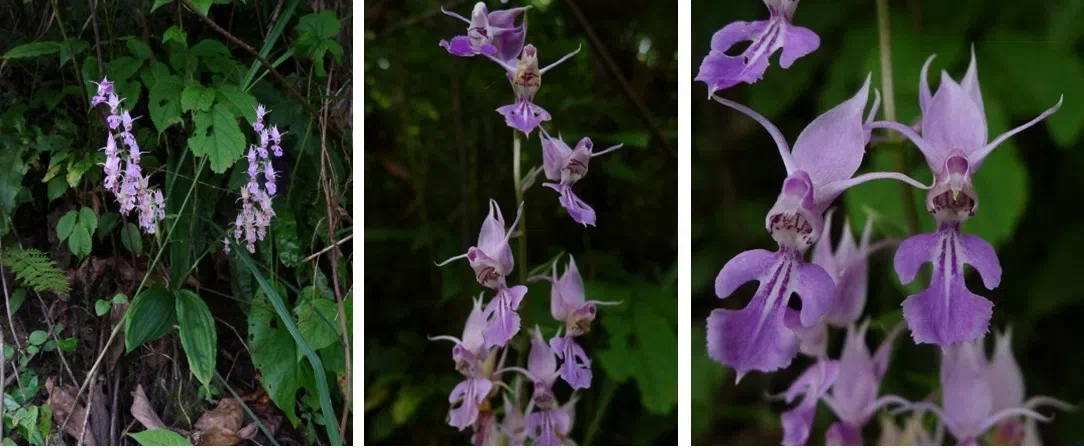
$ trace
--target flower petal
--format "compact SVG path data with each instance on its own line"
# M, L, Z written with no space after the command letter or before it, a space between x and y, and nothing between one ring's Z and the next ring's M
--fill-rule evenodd
M756 249L740 253L726 263L717 276L715 283L715 295L720 298L725 298L731 295L737 288L745 283L755 280L763 282L763 278L768 275L773 264L780 260L780 255L776 252L772 252L761 249Z
M812 405L804 405L783 413L781 417L784 434L782 445L795 446L805 445L808 440L817 404L813 403Z
M505 117L507 125L524 133L529 136L531 132L543 122L551 119L550 114L543 108L527 101L518 101L517 103L500 107L496 111Z
M863 126L863 114L869 93L870 77L868 75L863 85L856 95L819 116L804 129L795 143L792 155L796 169L806 171L814 184L814 191L830 182L850 179L857 170L864 155L865 133Z
M749 22L739 21L731 23L727 25L713 34L710 45L711 50L722 52L728 51L734 44L744 41L753 41L767 28L770 22L766 20Z
M790 25L785 28L785 34L783 42L783 50L779 60L780 66L785 69L790 67L796 60L816 50L820 44L819 36L811 30L807 28Z
M959 240L961 244L962 251L961 255L964 262L973 266L979 273L983 280L984 286L988 289L994 289L999 285L1001 277L1002 271L997 255L992 245L980 237L967 234L961 234Z
M563 360L560 370L560 377L574 389L580 389L589 388L592 378L591 364L590 359L586 354L582 347L577 344L572 336L550 338L550 344L559 359Z
M934 259L934 252L939 242L939 236L935 233L924 233L915 235L902 242L898 248L894 257L894 266L900 280L904 284L911 283L914 279L919 268L924 264Z
M521 285L510 288L501 288L494 299L487 305L485 311L487 323L483 331L486 347L503 346L513 337L517 334L520 328L520 317L516 311L520 302L527 292L527 288Z
M554 352L542 337L540 330L536 327L532 334L530 351L528 356L527 365L529 371L534 380L544 382L548 387L552 385L557 376L557 360Z
M440 41L438 45L446 49L451 54L463 57L470 57L474 56L478 53L473 47L470 40L467 36L459 35L452 38L450 42L443 40Z
M987 124L983 114L979 107L962 87L949 77L947 73L943 72L941 83L922 117L922 137L940 151L942 160L955 150L967 155L980 150L987 143Z
M861 430L853 425L846 422L836 422L830 426L825 435L825 444L828 446L859 446L863 445Z
M797 284L796 291L802 299L802 306L800 316L803 326L812 326L832 308L836 288L832 279L824 269L817 265L809 263L799 262L797 266Z

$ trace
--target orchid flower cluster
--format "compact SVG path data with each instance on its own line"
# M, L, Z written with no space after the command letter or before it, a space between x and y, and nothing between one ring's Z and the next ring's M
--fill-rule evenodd
M257 120L252 125L259 139L259 144L251 144L246 155L249 180L241 190L241 198L242 206L233 223L233 238L239 242L243 241L249 253L255 253L255 244L265 238L271 219L276 215L271 204L277 191L276 178L277 174L272 166L272 157L281 157L283 153L281 141L283 135L276 126L265 127L264 118L269 111L260 103L256 109ZM227 236L223 241L224 251L229 252L229 241Z
M514 221L507 228L500 206L491 198L487 218L483 221L476 245L436 265L440 266L465 258L473 270L478 284L493 291L494 297L483 307L484 292L475 299L461 338L440 335L429 339L453 341L452 359L464 379L450 392L448 424L460 430L473 429L472 443L479 445L505 444L520 445L530 441L537 445L567 445L578 397L574 391L589 388L592 380L591 359L576 339L589 332L600 305L614 304L587 299L583 280L572 256L560 277L555 259L551 275L530 277L529 281L551 281L551 315L562 326L547 340L537 324L530 332L530 345L526 368L506 365L510 343L524 325L517 310L529 290L526 285L508 285L515 260L509 242L522 217L523 203L519 205ZM618 149L621 144L596 153L591 138L582 138L574 148L545 131L541 123L553 119L549 112L534 103L543 75L579 52L579 48L546 67L540 69L537 47L526 43L526 6L490 12L483 1L475 4L470 19L442 9L444 13L468 24L467 33L439 43L449 54L463 57L484 56L503 68L515 94L515 103L497 108L508 126L528 137L536 129L540 130L543 166L517 184L517 196L526 191L540 171L552 182L542 184L559 193L559 202L576 224L596 225L596 212L572 191L572 186L587 174L590 158ZM570 398L560 404L554 390L559 378L574 390ZM500 419L491 400L498 398L500 387L512 394L503 394L503 415ZM522 379L528 380L534 391L528 398L519 394ZM518 373L514 389L503 381L504 374Z
M1033 410L1045 404L1069 411L1070 405L1047 396L1024 401L1022 373L1012 357L1010 335L998 336L993 359L986 360L982 337L989 331L993 303L966 288L963 271L965 263L975 268L989 290L998 286L1002 273L994 247L980 237L963 233L962 225L977 212L978 196L971 180L989 154L1002 142L1056 112L1062 100L1033 120L989 141L974 52L967 72L959 84L943 71L940 86L932 95L926 81L932 55L922 67L919 102L922 113L921 135L905 124L875 120L880 98L876 89L873 106L863 121L869 90L869 76L857 94L813 120L799 135L792 149L773 123L748 107L714 95L718 91L741 83L754 84L768 68L770 56L781 48L780 65L785 69L820 46L814 31L791 24L799 0L763 0L770 12L769 20L731 23L715 33L696 80L708 85L709 97L760 122L776 143L787 174L777 200L766 216L765 227L778 245L776 252L759 249L742 252L726 263L715 280L715 294L726 299L740 286L753 280L760 284L751 301L741 310L715 309L707 319L707 344L710 357L736 371L738 381L750 371L771 372L788 367L800 351L816 360L781 396L788 402L803 399L781 417L785 444L807 443L817 403L823 401L839 419L825 434L827 444L862 444L862 428L879 408L895 404L905 411L933 412L960 443L975 444L989 429L997 427L994 439L1003 442L1038 441L1034 422L1049 419ZM870 242L869 220L857 245L846 222L841 240L833 251L830 240L831 202L849 188L873 179L896 179L927 191L926 207L937 223L937 232L911 236L898 245L893 262L901 282L910 283L923 263L933 263L933 274L928 289L903 301L903 315L914 342L936 344L942 349L941 380L942 404L914 403L894 395L877 396L889 363L893 342L902 325L891 330L872 357L865 345L868 320L856 327L867 297L868 255L896 241ZM914 143L926 158L935 179L927 186L899 172L875 172L856 176L874 129L893 129ZM903 433L891 423L885 431L890 441L941 441L912 420ZM848 328L840 359L827 355L828 326ZM726 55L734 44L749 40L749 46L738 56ZM794 293L801 298L801 310L788 307ZM813 247L812 262L805 262L805 252Z
M114 91L114 84L105 77L98 85L97 91L91 102L92 107L105 103L110 109L106 120L108 127L108 136L104 149L106 160L103 165L104 178L103 187L113 193L120 207L120 214L127 216L133 210L138 210L138 225L146 234L155 234L159 220L165 217L164 199L160 189L149 187L149 176L143 176L140 165L141 152L133 131L133 123L138 117L133 118L129 110L118 107L125 100L118 97Z

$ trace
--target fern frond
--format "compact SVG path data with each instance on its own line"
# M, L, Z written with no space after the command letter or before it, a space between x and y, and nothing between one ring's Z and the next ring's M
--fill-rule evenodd
M62 294L70 292L70 286L64 272L59 269L46 253L35 249L9 249L3 250L3 265L14 273L18 282L24 286L40 292L52 292L58 294Z

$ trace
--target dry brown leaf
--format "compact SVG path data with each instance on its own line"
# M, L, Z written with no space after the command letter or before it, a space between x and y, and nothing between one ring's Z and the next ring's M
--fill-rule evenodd
M204 413L193 426L202 433L198 445L232 446L255 435L256 426L252 424L242 429L244 417L241 405L235 400L231 398L223 398L219 403L217 407Z
M143 425L147 430L158 429L168 429L151 406L147 397L141 385L138 385L135 391L132 392L133 402L130 411L133 417Z
M45 387L49 393L48 404L53 413L53 420L61 425L70 416L67 425L63 428L66 433L77 439L83 434L82 445L91 446L98 445L90 428L83 432L83 427L86 417L86 409L77 403L74 397L76 392L73 388L55 385L55 378L48 378Z

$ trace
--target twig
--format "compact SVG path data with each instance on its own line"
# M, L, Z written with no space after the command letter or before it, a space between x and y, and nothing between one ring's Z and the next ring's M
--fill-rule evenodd
M310 261L336 247L342 244L351 240L354 234L351 234L341 240L336 241L334 244L330 245L319 251L302 260L302 263L306 263Z
M179 0L184 4L199 18L214 30L232 43L240 47L255 58L286 88L288 93L304 107L308 112L314 116L318 115L317 111L309 103L284 76L275 69L272 63L262 56L253 48L221 27L201 12L192 4L190 0Z
M332 192L331 183L327 180L326 167L329 163L327 152L326 139L328 107L330 102L330 95L333 73L329 71L326 87L326 92L321 112L321 180L324 186L325 200L327 211L328 236L331 250L329 255L332 274L332 282L337 302L340 326L344 347L346 386L344 393L344 402L339 429L339 439L344 438L351 401L351 346L346 325L346 315L339 282L338 260L341 255L335 237L335 221L334 208L335 198Z
M92 392L88 392L88 396L87 405L85 409L83 422L82 423L82 427L77 442L77 446L83 446L83 441L88 424L93 404L93 400L95 395L93 391L96 385L96 377L92 376L90 385ZM73 407L78 405L78 400L76 397Z
M652 117L648 108L632 88L610 55L604 43L599 39L594 30L576 4L575 0L566 0L567 5L586 33L591 46L602 60L609 73L618 83L628 100L633 104L641 119L651 132L662 147L670 154L676 156L676 152L664 137L660 128Z
M240 335L236 328L222 319L215 316L215 320L231 329L238 338L242 345L251 357L251 351L245 342L244 338Z
M99 26L97 18L97 13L98 1L95 0L91 6L90 17L92 22L95 41L96 53L98 61L98 74L99 78L104 77L104 61L101 47L101 43L99 31Z
M0 337L0 384L5 384L4 388L6 389L6 360L4 352L4 344L3 339L4 338ZM0 404L0 422L4 421L4 409L7 406L1 403Z
M891 60L891 39L889 14L887 0L876 0L880 54L880 58L885 120L890 121L896 121L896 113L894 99L893 74ZM908 227L908 231L913 234L917 232L919 226L918 217L914 204L914 198L912 188L904 184L901 189L901 196L903 203L903 208ZM896 156L897 171L904 173L908 172L907 152L897 149ZM902 150L902 142L897 148Z
M2 265L3 261L2 250L3 252L2 241L0 241L0 287L3 291L6 311L10 329L13 336L13 341L21 353L22 348L19 342L17 333L15 332L10 303L8 288L6 282L6 277L3 273ZM16 369L16 377L18 380L18 372ZM21 385L21 380L19 382Z

